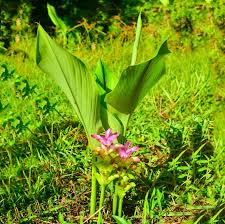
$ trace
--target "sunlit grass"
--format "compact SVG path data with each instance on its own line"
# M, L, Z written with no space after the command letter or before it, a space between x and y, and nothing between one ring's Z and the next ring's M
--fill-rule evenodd
M176 51L167 57L167 72L158 85L150 92L131 119L127 138L143 148L140 152L142 162L142 172L136 181L137 187L125 198L124 214L131 218L135 224L142 222L145 195L149 190L149 196L147 201L149 205L148 216L149 223L194 223L199 219L199 223L211 223L216 220L224 220L224 213L222 209L225 203L224 154L224 117L223 113L224 91L223 84L218 90L218 74L211 67L211 61L208 55L207 49L200 49L193 52L185 53ZM10 223L22 222L35 223L47 221L54 224L57 219L57 215L60 211L66 220L74 223L78 223L80 211L87 219L90 194L90 174L91 151L86 150L87 141L82 128L65 97L57 86L35 66L34 51L35 42L31 40L29 49L25 49L28 53L32 52L29 59L19 55L11 56L0 55L1 63L8 63L8 69L17 69L12 78L0 82L1 104L7 107L0 112L0 209L0 223ZM132 43L128 41L123 43L119 38L98 45L93 49L81 46L73 53L88 63L91 72L100 56L117 76L130 62ZM143 61L153 56L157 45L144 36L140 48L138 61ZM33 92L28 92L27 96L23 97L23 80L27 80L31 87L37 85ZM110 203L107 203L104 213L106 220L111 220L110 213ZM20 89L16 89L16 82ZM108 193L107 200L111 200Z

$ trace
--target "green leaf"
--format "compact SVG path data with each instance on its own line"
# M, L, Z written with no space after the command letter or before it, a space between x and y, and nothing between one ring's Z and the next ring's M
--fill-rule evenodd
M126 221L124 218L117 216L113 215L112 217L116 220L117 224L132 224L130 221Z
M130 66L126 69L123 72L118 83L114 89L114 90L107 94L105 100L109 104L119 112L126 114L131 114L134 110L138 104L152 87L156 84L165 72L164 56L170 52L167 47L167 42L165 41L161 46L157 54L154 58L143 63L132 66Z
M47 3L47 6L48 14L50 18L54 25L58 28L64 33L68 32L67 31L67 27L63 20L59 17L58 16L54 7L54 6L51 5Z
M101 121L104 128L106 131L108 128L112 128L113 131L118 131L120 134L119 140L121 139L120 137L122 137L124 130L123 122L121 121L119 117L110 110L110 106L105 103L106 102L101 101L100 107Z
M74 108L80 120L84 126L87 135L89 139L89 144L91 140L89 136L93 133L96 133L101 126L100 117L100 107L98 90L92 76L89 74L85 65L82 61L65 50L54 42L44 30L39 24L37 37L36 56L36 62L38 66L54 80L59 85L66 95Z
M111 71L104 62L100 59L97 64L95 72L95 78L96 82L98 85L100 89L100 92L104 94L106 91L107 93L113 90L116 85L118 81L118 79Z
M149 214L149 204L148 199L149 195L149 191L148 191L145 196L144 204L143 211L143 218L142 222L143 224L147 224L147 218Z
M58 216L58 221L62 224L66 223L65 222L64 218L62 214L63 213L59 213Z
M132 53L131 65L134 65L136 62L137 55L139 43L140 41L141 32L142 28L142 24L141 13L140 11L137 22L136 34L134 43Z
M113 114L112 110L110 111L108 106L104 100L106 93L111 92L114 88L118 81L118 78L114 75L113 74L104 62L100 59L97 64L94 75L95 75L95 80L99 89L100 95L101 95L100 102L100 111L102 124L105 130L109 129L107 128L111 128L115 131L120 131L118 132L122 134L124 129L123 125L119 118L115 115Z

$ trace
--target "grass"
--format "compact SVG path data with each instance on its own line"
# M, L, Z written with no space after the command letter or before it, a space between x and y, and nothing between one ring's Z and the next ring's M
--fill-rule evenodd
M125 197L123 212L134 223L225 223L225 189L224 164L225 160L224 133L224 89L223 78L211 65L211 59L206 49L199 49L192 52L186 52L174 51L167 59L167 72L160 82L150 93L132 116L128 130L127 138L136 144L141 146L140 156L142 161L139 165L136 181L136 187ZM58 87L35 66L34 59L34 44L30 40L29 49L25 49L30 54L29 58L19 55L12 56L0 55L1 64L5 64L12 76L0 81L0 135L0 223L47 223L66 222L79 223L81 213L84 217L84 221L88 219L91 177L90 165L91 161L91 152L86 149L87 140L82 127L64 95ZM85 61L93 69L97 59L101 56L117 76L130 62L130 57L132 46L132 42L122 42L120 38L100 44L94 49L78 47L74 53ZM156 44L152 37L148 38L146 33L143 37L138 57L139 62L153 55ZM106 201L103 211L107 223L112 223L111 214L111 201L110 190L107 188ZM1 77L6 69L2 68Z

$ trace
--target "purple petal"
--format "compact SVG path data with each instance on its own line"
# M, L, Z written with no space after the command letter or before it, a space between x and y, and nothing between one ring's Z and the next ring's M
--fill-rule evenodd
M139 148L140 147L137 146L133 147L127 150L128 151L132 153L139 150Z
M110 127L105 133L105 134L106 135L102 136L95 134L90 135L97 140L103 145L107 147L111 146L113 141L120 135L118 134L120 133L116 132L112 134L112 130Z
M126 159L131 156L132 153L140 149L139 148L138 146L133 147L129 149L130 145L131 147L131 142L126 142L119 150L119 155L122 159Z
M108 141L112 143L119 135L119 133L117 132L113 134L107 138Z
M92 134L91 137L99 141L103 139L103 137L101 137L101 136L96 134Z
M124 145L124 147L127 151L128 149L131 145L132 143L128 141L128 143L127 141Z
M109 138L111 133L112 133L112 129L110 127L105 133L105 137L106 139Z
M126 149L125 151L122 147L119 152L119 156L123 159L127 159L129 157L129 153L126 152Z
M102 144L105 145L107 143L104 137L101 136L96 134L92 134L91 137L97 140Z

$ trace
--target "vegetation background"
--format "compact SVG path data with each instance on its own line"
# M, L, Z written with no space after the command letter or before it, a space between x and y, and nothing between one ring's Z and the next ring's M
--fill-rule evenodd
M141 161L135 187L126 198L124 208L124 215L134 223L225 223L225 128L225 65L225 0L210 1L196 0L170 1L88 0L83 1L73 0L6 1L0 0L0 124L0 223L79 223L81 215L88 223L91 174L90 170L91 154L86 148L87 140L82 127L67 100L55 83L39 70L35 64L35 39L37 23L41 24L59 44L87 63L91 72L100 57L106 62L115 75L119 76L122 70L129 64L135 32L135 25L138 14L141 10L143 21L142 38L137 62L144 61L154 55L155 50L161 41L169 36L169 48L173 52L167 59L167 71L165 76L144 101L133 116L127 138L143 148L140 152ZM48 15L47 3L53 5L66 27L66 32L54 25ZM111 216L110 190L109 188L104 209L105 220L109 223L113 223Z

